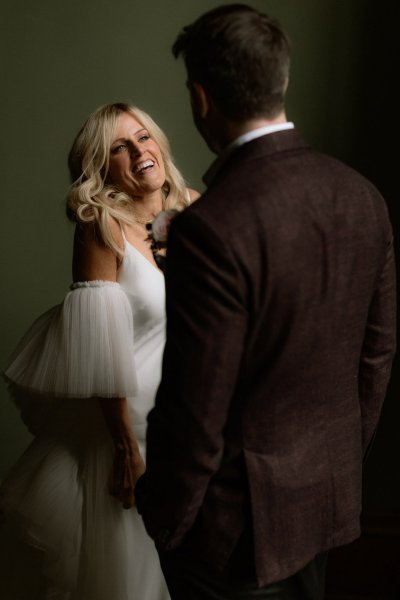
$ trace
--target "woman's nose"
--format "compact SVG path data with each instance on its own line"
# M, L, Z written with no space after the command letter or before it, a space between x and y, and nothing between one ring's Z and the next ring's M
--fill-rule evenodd
M131 146L130 154L133 158L141 155L142 154L142 150L140 146L132 143Z

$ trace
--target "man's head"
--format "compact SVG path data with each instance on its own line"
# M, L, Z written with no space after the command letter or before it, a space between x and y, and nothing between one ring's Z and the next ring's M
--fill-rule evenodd
M173 47L175 58L183 54L188 76L188 85L193 97L196 85L201 87L226 119L239 123L259 119L273 119L284 110L284 99L289 73L289 47L288 40L278 24L267 16L248 6L240 4L232 4L219 7L204 14L191 25L185 27L179 35Z

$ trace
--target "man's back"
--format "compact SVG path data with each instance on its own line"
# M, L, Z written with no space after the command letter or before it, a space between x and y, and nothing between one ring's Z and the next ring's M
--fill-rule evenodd
M382 356L375 345L372 357L364 344L369 313L391 242L391 233L384 202L370 183L342 164L306 148L291 130L262 138L242 148L211 189L209 198L198 208L206 219L213 219L213 207L225 201L225 218L221 233L237 259L237 268L241 271L244 293L248 299L249 322L238 388L244 398L242 434L251 493L258 554L276 565L270 567L281 578L300 567L302 550L303 560L318 551L349 541L357 535L360 509L361 461L376 425L391 364L387 349L394 346L391 321L394 317L394 290L384 290L378 314L370 315L370 328L386 322L388 331L374 332L375 344L381 334ZM358 388L365 380L365 369L379 391L362 389L361 407ZM254 513L254 505L266 507Z

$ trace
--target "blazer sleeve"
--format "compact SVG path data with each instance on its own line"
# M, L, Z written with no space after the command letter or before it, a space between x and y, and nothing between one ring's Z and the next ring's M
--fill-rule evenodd
M392 362L396 345L396 292L395 263L392 232L390 230L390 238L385 249L385 255L369 310L361 356L359 371L359 390L362 424L362 438L364 457L366 457L374 436L390 376Z
M211 229L196 212L188 210L175 219L170 233L166 271L167 323L167 339L164 356L162 378L155 405L148 418L146 473L145 480L140 482L138 504L148 531L160 547L173 548L179 545L195 521L211 478L218 469L224 452L224 430L242 358L243 342L247 327L247 313L244 307L245 287L232 255L215 230Z

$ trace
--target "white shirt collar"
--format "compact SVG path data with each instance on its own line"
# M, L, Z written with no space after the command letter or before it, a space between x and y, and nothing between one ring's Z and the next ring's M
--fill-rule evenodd
M252 140L265 135L276 132L294 128L293 122L285 122L283 123L263 126L245 133L237 138L226 147L221 155L229 154L232 150Z
M273 133L294 128L293 122L285 122L276 124L263 126L250 131L243 134L230 143L211 165L203 177L203 181L208 185L214 178L232 152L237 148L259 137Z

